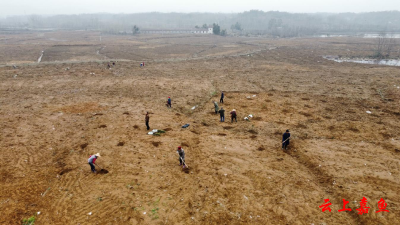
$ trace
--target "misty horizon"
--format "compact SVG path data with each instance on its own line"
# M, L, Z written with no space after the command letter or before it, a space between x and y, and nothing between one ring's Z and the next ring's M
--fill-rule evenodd
M222 0L217 2L209 0L188 3L187 1L179 0L171 0L166 2L159 0L150 0L145 3L137 3L125 0L105 1L88 0L84 1L75 0L63 1L38 0L34 2L27 2L23 0L17 0L3 4L0 10L0 17L16 16L23 15L41 15L45 16L62 15L91 14L107 13L108 14L125 14L148 13L154 12L163 13L219 13L223 14L240 13L252 10L269 11L275 11L293 13L361 13L372 12L395 11L400 11L400 3L394 0L380 1L375 0L371 1L364 1L358 0L354 1L334 0L321 1L311 0L306 0L301 2L290 0L286 0L266 2L255 0L249 0L244 3L234 2Z
M244 13L252 11L271 12L287 13L294 14L333 14L331 15L338 14L344 14L349 13L354 14L373 13L396 12L400 12L400 10L394 10L376 11L354 12L301 12L297 12L283 11L275 10L265 11L257 9L246 10L248 11L234 12L182 12L174 11L168 12L154 11L142 12L124 13L122 12L118 13L106 12L84 13L80 13L62 14L64 13L56 14L22 14L4 15L0 15L0 19L1 18L24 16L31 16L33 15L47 17L57 16L61 16L86 15L122 15L143 14L149 14L153 13L166 14L237 14Z

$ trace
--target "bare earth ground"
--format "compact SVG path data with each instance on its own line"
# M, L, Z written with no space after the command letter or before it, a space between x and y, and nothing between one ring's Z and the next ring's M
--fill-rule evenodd
M313 39L283 39L241 38L206 36L103 36L100 43L98 33L84 32L50 32L18 35L0 35L0 93L0 153L0 224L17 224L40 211L36 224L400 224L400 137L399 133L400 117L400 68L334 62L323 59L322 55L369 55L372 40L349 38ZM228 114L224 124L213 112L211 100L218 100L221 89L227 92L224 107L228 112L236 108L239 122L231 124ZM103 156L96 162L110 173L92 174L86 160L90 155L98 152ZM163 129L168 132L159 136L147 135L144 119L144 111L152 111L150 125L152 129ZM281 133L290 128L293 138L288 152L280 150ZM180 144L185 150L189 171L179 168L176 148ZM362 197L368 198L369 214L357 215ZM387 203L389 212L375 213L382 197ZM332 212L322 212L319 206L330 198ZM108 71L102 60L117 59L117 65ZM343 207L342 199L346 199L351 212L337 212ZM172 97L173 109L165 108L167 96ZM41 64L36 63L42 50L46 51ZM249 122L242 119L249 114L255 115ZM146 68L138 67L141 60L146 62ZM190 122L189 129L180 127Z

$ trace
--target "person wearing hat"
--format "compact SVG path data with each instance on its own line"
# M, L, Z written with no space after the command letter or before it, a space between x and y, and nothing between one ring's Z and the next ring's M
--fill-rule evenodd
M95 166L95 162L99 156L100 158L101 156L100 157L100 153L96 153L98 154L91 155L88 160L88 162L90 166L93 173L96 173Z
M215 101L213 101L215 110L215 114L217 114L219 110L219 107L217 102Z
M167 105L166 103L167 107L171 108L172 106L171 102L171 98L169 97L168 96Z
M220 122L224 122L224 120L225 116L224 115L225 111L222 106L220 110L219 109L220 117Z
M286 151L288 144L289 146L290 135L289 130L285 130L287 131L283 134L282 145L282 150L285 149Z
M185 153L181 146L179 146L177 152L179 154L179 158L180 164L178 165L182 166L182 164L184 169L186 167L185 162Z
M231 116L231 123L233 123L234 118L237 123L237 117L236 110L234 109L230 112Z

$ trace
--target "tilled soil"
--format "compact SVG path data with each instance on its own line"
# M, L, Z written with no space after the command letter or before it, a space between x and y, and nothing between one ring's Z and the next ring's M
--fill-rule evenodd
M246 49L236 49L235 56L228 52L226 57L214 57L215 52L204 58L192 57L193 52L199 51L197 44L190 52L190 38L171 38L153 39L165 44L182 41L186 48L180 50L186 59L169 60L158 55L160 61L151 61L154 50L147 57L146 66L142 68L135 62L122 61L110 70L106 69L106 63L94 62L21 65L16 69L8 66L0 67L0 122L1 126L0 165L0 224L20 224L22 220L36 214L38 224L399 224L400 167L399 106L400 83L399 68L334 62L323 59L322 55L346 52L362 40L354 39L338 44L336 39L251 40L258 44L278 47L246 55ZM226 97L220 106L226 110L225 122L219 122L219 116L214 113L212 100L219 102L219 94L223 89ZM86 158L98 152L103 156L96 161L101 167L96 174L92 174ZM159 136L147 135L145 120L145 111L150 111L150 128L167 131ZM225 44L223 40L214 41L213 37L203 37L191 43L216 44L214 51ZM292 136L288 151L281 150L282 133L289 128ZM179 145L185 150L188 168L182 170L176 150ZM362 197L368 198L369 214L357 215ZM381 197L386 201L389 212L376 213ZM325 199L330 199L332 212L320 211ZM138 47L151 46L152 39L139 38ZM349 201L350 212L337 212L343 205L343 199ZM237 109L238 121L231 123L229 111ZM114 45L127 44L128 40L115 37ZM173 108L167 108L165 104L170 95ZM79 55L85 56L86 47L79 50ZM359 52L363 52L361 44L356 46ZM226 42L237 42L226 37ZM249 122L243 119L251 114ZM189 122L189 128L181 128ZM236 48L231 45L224 48ZM196 54L208 54L204 51Z

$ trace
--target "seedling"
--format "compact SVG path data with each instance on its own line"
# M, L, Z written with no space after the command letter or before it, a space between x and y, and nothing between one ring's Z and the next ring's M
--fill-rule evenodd
M149 216L154 220L159 218L158 213L159 208L155 208L151 210L152 214Z
M27 219L23 219L22 221L22 225L34 225L35 220L36 220L35 216L31 216L31 217Z

